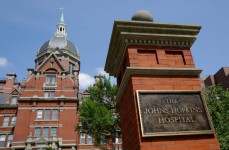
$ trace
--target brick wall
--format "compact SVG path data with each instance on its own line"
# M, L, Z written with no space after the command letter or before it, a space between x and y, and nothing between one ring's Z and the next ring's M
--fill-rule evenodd
M129 79L128 83L120 99L120 112L122 125L123 143L123 149L130 150L173 150L182 149L189 150L193 149L208 150L213 150L220 149L217 139L214 134L210 135L189 135L157 137L142 137L141 134L140 122L138 113L137 100L136 90L194 90L201 91L200 81L198 75L131 75ZM128 48L121 65L120 64L118 79L118 85L120 85L123 76L125 72L126 67L157 68L195 68L195 67L191 52L189 49L185 48L181 49L182 48L152 47L133 46Z

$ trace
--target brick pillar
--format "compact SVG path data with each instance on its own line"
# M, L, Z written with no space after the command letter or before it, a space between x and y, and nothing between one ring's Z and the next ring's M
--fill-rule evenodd
M200 69L196 68L193 59L190 48L195 41L201 27L192 25L166 24L142 21L115 21L106 62L105 69L110 75L117 77L118 90L117 99L120 103L120 111L122 131L123 149L128 150L149 150L186 149L190 150L195 149L207 150L214 149L219 149L219 145L214 132L206 107L205 103L201 96L201 88L199 79ZM151 115L152 120L148 119L145 114ZM148 94L149 98L143 94ZM148 101L147 106L144 102ZM151 131L147 133L146 129ZM180 111L184 108L183 112Z

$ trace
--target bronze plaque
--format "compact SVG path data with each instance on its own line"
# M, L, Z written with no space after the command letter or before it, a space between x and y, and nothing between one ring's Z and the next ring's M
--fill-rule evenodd
M207 111L206 106L199 91L137 91L137 96L139 111L141 125L142 135L143 137L152 136L158 136L177 135L200 134L214 134L211 122L209 119L209 115Z

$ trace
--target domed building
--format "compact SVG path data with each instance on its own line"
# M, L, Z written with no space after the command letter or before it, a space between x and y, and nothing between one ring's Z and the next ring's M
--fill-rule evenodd
M42 45L39 49L35 60L36 66L36 70L39 70L40 66L42 66L43 62L52 54L56 56L60 62L62 62L63 68L64 66L65 71L67 71L71 74L73 74L74 67L77 70L79 71L79 67L80 59L79 52L77 48L72 42L67 39L66 26L65 22L64 21L64 15L62 12L61 16L60 21L57 25L57 28L55 33L53 37Z
M28 75L27 79L21 82L20 98L18 98L17 121L13 131L14 131L11 149L23 149L30 150L51 148L56 150L59 149L77 149L77 147L80 135L74 131L75 124L79 124L79 117L77 114L77 107L79 103L78 95L79 91L79 82L78 77L80 69L80 58L78 49L72 42L67 39L66 27L63 11L60 20L56 27L56 31L53 37L42 45L37 52L35 60L35 68L28 68Z

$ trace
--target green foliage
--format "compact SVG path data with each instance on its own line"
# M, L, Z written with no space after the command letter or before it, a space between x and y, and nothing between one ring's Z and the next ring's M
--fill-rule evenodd
M48 147L48 148L45 149L47 150L53 150L53 148L52 147Z
M89 87L88 92L89 90L90 96L83 99L81 104L79 107L79 112L81 123L81 125L76 126L76 131L80 132L85 133L92 136L94 140L94 145L99 146L104 145L100 143L102 142L107 143L107 139L108 140L112 139L114 141L117 134L116 132L117 128L120 128L120 118L118 114L119 110L118 104L116 103L115 98L117 92L117 88L116 85L111 84L110 80L105 77L103 79L99 81L96 85Z
M214 126L215 131L222 150L228 150L229 148L229 89L225 90L219 85L215 86L205 87L204 92L208 106L210 113Z

